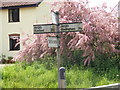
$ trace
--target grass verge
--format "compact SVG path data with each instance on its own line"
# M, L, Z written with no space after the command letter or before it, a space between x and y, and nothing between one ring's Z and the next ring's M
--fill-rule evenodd
M2 85L2 88L58 88L58 75L57 66L53 64L51 64L53 65L48 67L48 64L44 64L37 61L31 64L21 63L22 64L17 64L13 66L8 66L6 67L1 71L2 75L2 80L0 84L1 87ZM115 83L119 83L120 81L120 76L117 74L119 74L116 70L116 68L110 69L112 70L105 72L107 73L101 74L95 73L95 70L91 68L86 68L82 66L78 66L80 67L74 65L70 68L67 68L66 66L66 84L67 88L87 88L97 86L110 84Z

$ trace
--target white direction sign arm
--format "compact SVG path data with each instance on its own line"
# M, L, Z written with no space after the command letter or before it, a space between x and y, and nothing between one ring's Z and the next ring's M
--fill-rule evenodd
M78 32L82 31L82 22L77 22L73 23L59 23L60 27L59 25L60 31L56 32L56 25L54 24L42 24L34 25L34 34L38 34L51 33L56 33L60 32L58 33L67 32Z
M39 25L34 25L34 34L38 34L49 33L55 33L55 28L56 28L54 24L41 24Z
M79 22L75 23L61 23L60 26L61 32L78 32L82 30L82 22L77 23Z

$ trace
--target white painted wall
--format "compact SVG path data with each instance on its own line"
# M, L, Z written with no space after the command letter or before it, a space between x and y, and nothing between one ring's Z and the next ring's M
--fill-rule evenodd
M40 5L39 3L39 7L37 7L36 20L37 20L36 23L51 23L51 7L49 3L45 1L43 1Z
M2 11L0 11L0 56L2 53Z

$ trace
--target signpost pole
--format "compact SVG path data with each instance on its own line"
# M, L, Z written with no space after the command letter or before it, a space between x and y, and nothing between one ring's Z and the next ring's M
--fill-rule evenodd
M58 87L61 88L60 85L60 74L59 70L60 66L60 41L59 28L59 12L53 12L53 23L56 24L56 34L58 47L57 48L56 55L57 53L57 57L58 71Z

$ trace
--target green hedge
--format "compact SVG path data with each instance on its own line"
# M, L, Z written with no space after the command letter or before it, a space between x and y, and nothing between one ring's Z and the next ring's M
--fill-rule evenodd
M62 55L61 58L61 66L65 67L66 69L66 84L67 88L87 88L97 86L110 84L115 83L120 83L120 55L116 55L114 54L110 56L109 54L97 54L95 60L91 62L89 66L85 66L83 65L83 61L85 57L82 57L82 51L77 50L72 52L72 57L66 57L66 55ZM31 63L21 62L23 63L17 63L13 66L6 67L1 71L0 72L2 75L2 81L0 82L0 86L4 88L58 88L58 73L56 57L45 56L43 59L39 59Z
M57 66L55 63L55 58L50 57L46 57L46 59L45 60L49 60L48 62L43 59L41 60L36 61L30 64L26 64L25 62L16 64L14 66L10 66L6 67L2 70L2 81L0 84L1 87L2 85L2 88L57 88L58 86L58 75ZM99 73L103 71L100 71L96 73L94 72L96 72L94 68L92 67L89 68L84 66L72 65L74 66L69 67L65 67L66 69L66 84L67 88L87 88L96 86L105 85L109 84L116 83L120 82L120 77L118 71L117 73L117 68L111 67L112 68L108 71L110 72ZM101 70L103 69L98 69Z

